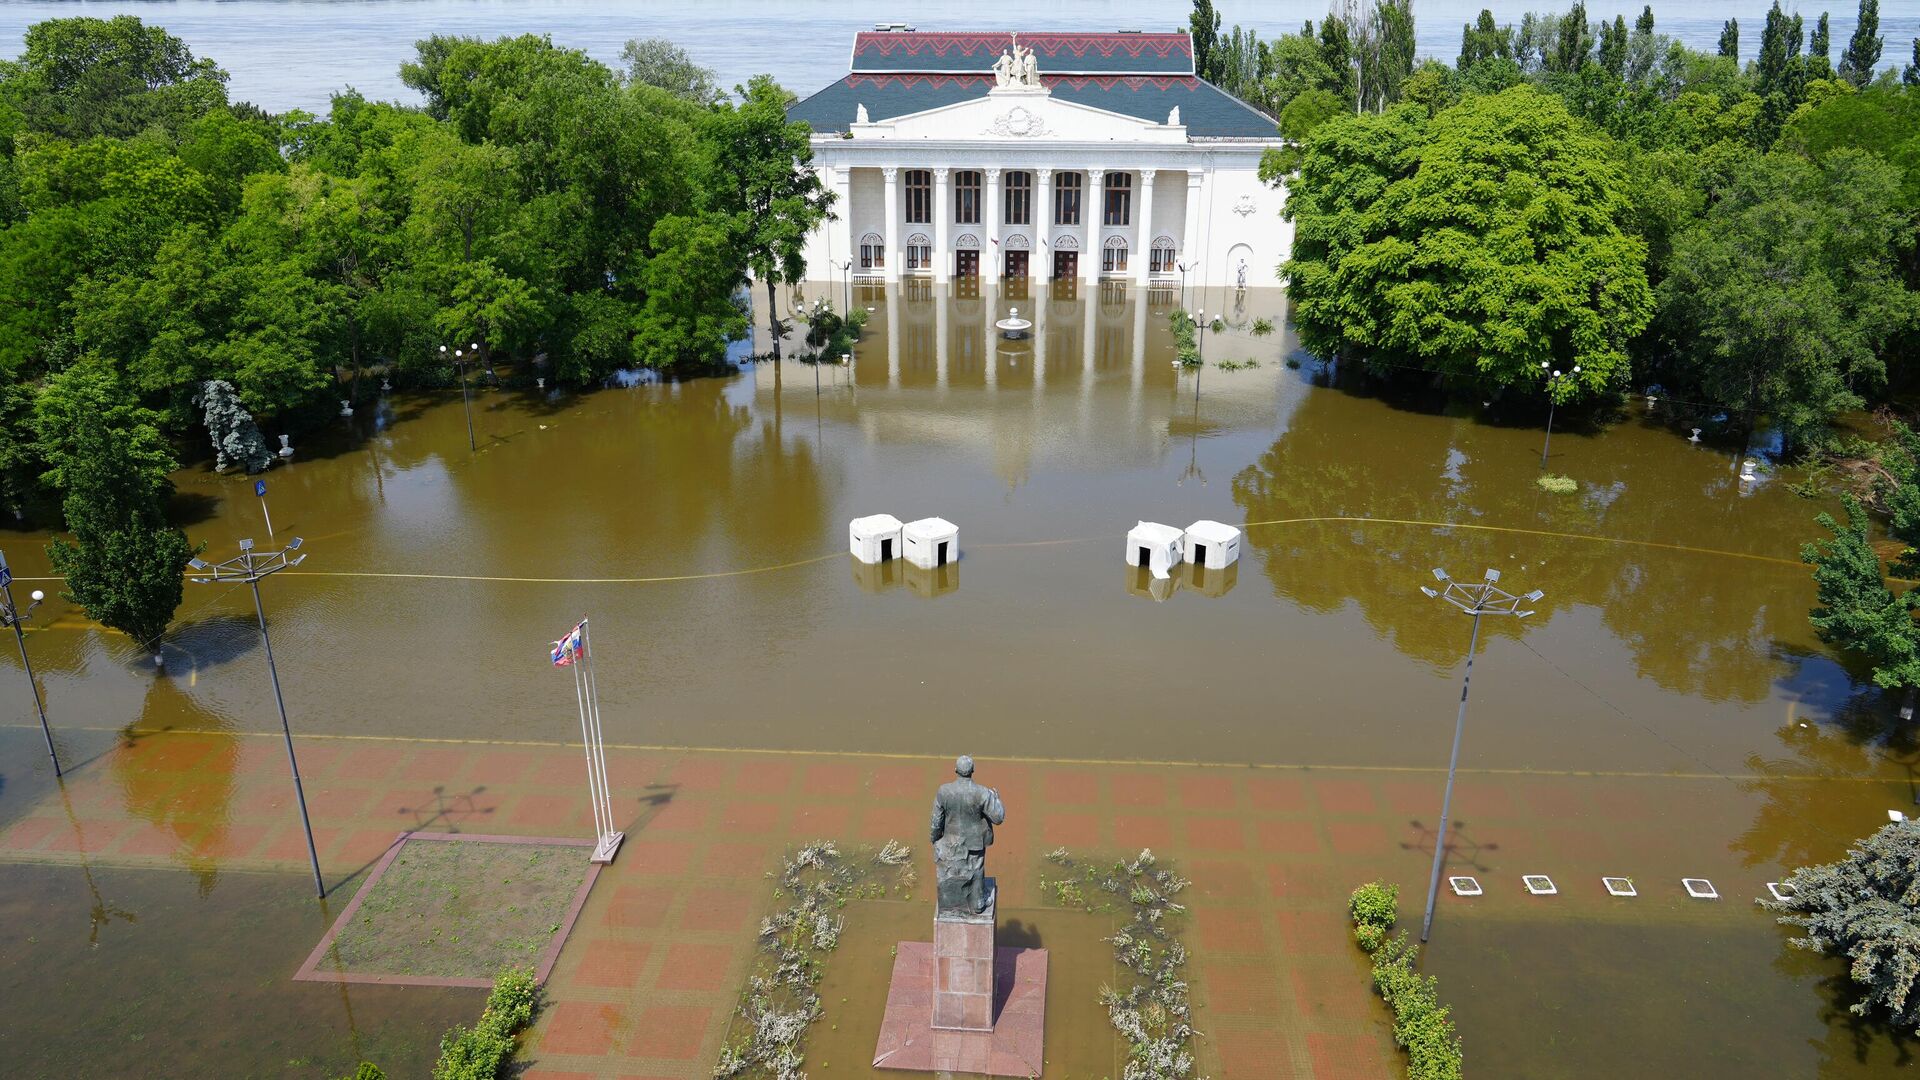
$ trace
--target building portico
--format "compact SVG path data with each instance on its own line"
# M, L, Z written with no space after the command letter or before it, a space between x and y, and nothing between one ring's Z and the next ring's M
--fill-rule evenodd
M853 74L793 107L789 114L814 125L814 166L837 197L833 217L809 240L808 264L847 269L853 278L896 281L905 276L992 282L1006 276L1086 280L1272 286L1290 241L1290 228L1278 215L1285 194L1258 182L1257 167L1264 150L1281 145L1271 120L1193 76L1186 34L1024 35L878 31L857 35ZM1092 70L1053 75L1059 63Z

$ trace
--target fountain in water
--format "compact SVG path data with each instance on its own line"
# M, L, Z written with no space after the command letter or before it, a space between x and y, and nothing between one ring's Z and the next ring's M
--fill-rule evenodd
M1018 308L1014 307L1010 309L1009 317L996 322L995 327L1002 332L1004 338L1011 340L1016 340L1025 338L1032 325L1031 321L1020 318Z

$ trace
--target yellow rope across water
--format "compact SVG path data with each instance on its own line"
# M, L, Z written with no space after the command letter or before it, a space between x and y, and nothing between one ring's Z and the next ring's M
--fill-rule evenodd
M1309 524L1389 525L1497 533L1638 547L1798 567L1803 565L1799 560L1750 553L1620 537L1472 523L1351 516L1308 516L1241 523L1243 529ZM328 578L442 581L531 584L654 584L710 580L764 574L799 568L841 558L844 553L836 552L765 566L678 575L620 577L557 577L365 571L284 571L278 576ZM975 549L991 549L1059 546L1098 542L1113 539L1108 535L970 544ZM22 582L60 582L61 576L16 578ZM1889 578L1894 582L1907 583L1907 579Z

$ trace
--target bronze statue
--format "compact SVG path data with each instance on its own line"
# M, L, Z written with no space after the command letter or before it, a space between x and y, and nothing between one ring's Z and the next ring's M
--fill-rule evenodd
M985 849L993 843L993 827L1005 822L1005 811L997 791L973 782L974 761L964 754L955 761L957 779L939 787L932 809L930 835L934 847L938 914L978 915L986 911L992 903L984 870Z

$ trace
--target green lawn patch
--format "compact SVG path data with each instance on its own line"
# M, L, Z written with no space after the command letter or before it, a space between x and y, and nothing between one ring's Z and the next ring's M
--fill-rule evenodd
M508 968L534 969L565 931L591 867L584 847L540 842L474 841L409 837L362 888L355 906L336 929L331 948L318 966L323 973L491 981L496 974Z

